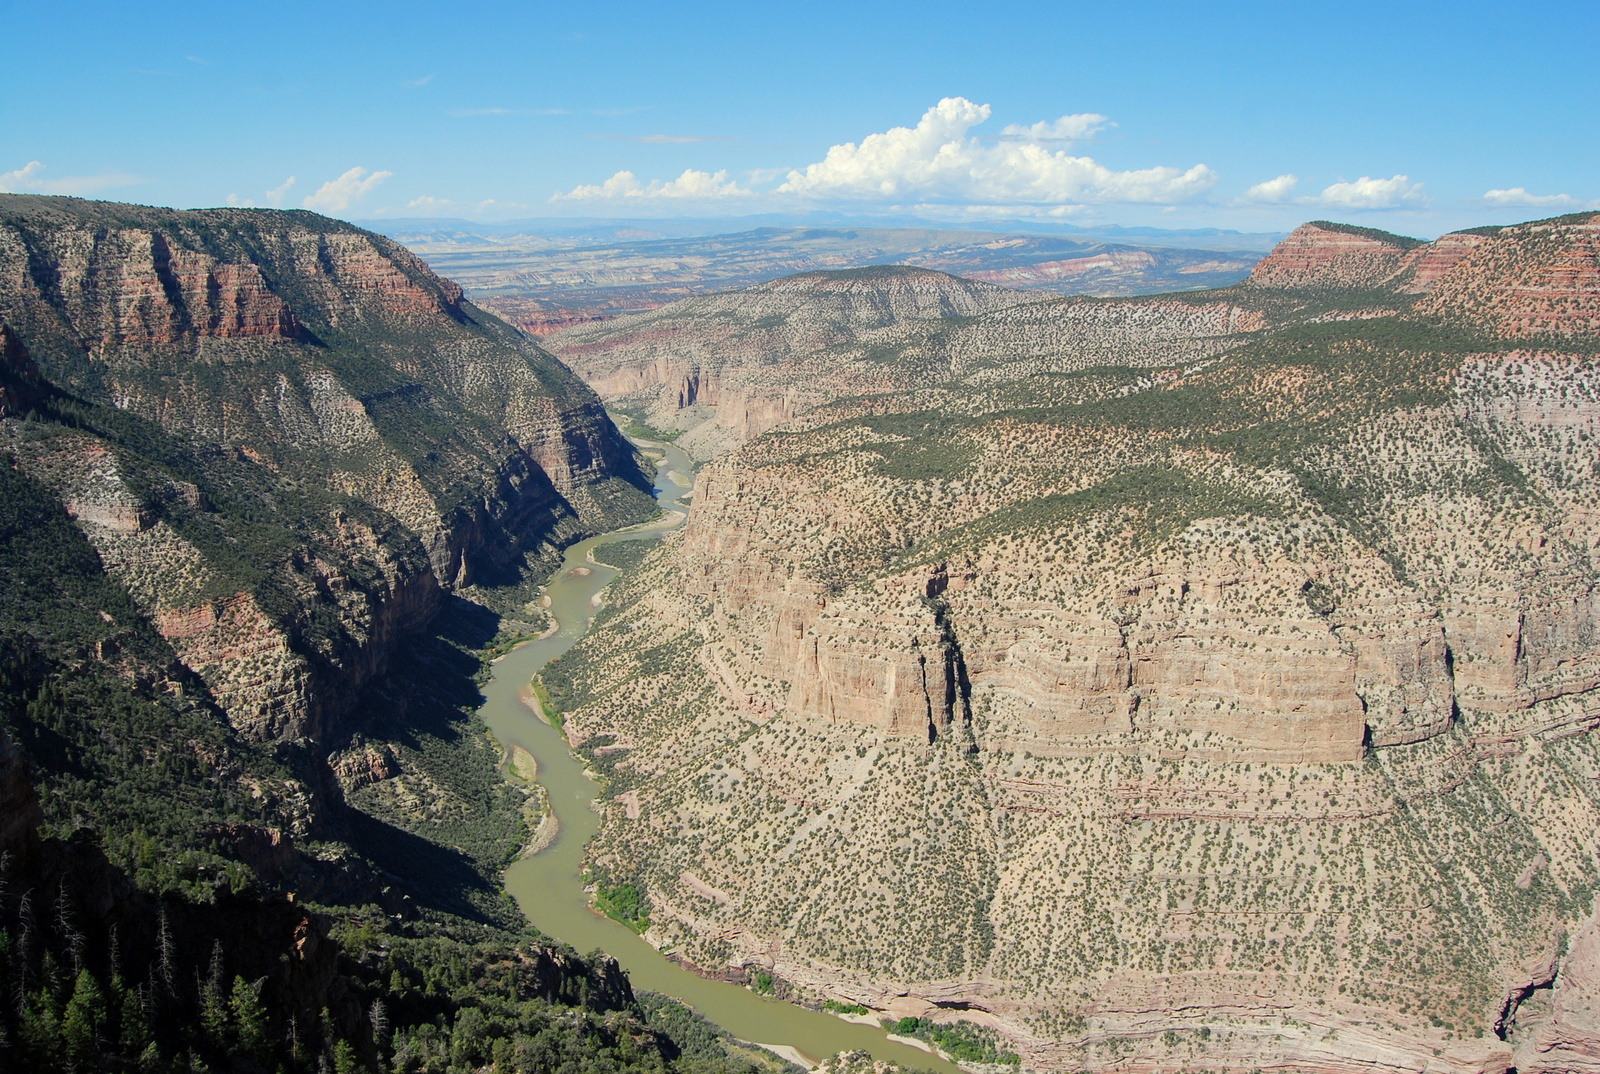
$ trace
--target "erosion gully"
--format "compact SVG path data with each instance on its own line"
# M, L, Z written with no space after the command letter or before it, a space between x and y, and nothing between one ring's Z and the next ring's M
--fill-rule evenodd
M495 663L480 712L502 745L521 747L533 755L560 829L554 842L535 855L521 859L506 871L504 883L530 921L542 932L584 952L599 948L613 955L628 972L634 987L665 993L681 1001L744 1041L757 1043L808 1066L842 1050L860 1050L903 1065L960 1074L958 1067L937 1056L891 1039L884 1030L762 996L736 984L703 978L677 965L624 926L594 911L580 875L584 847L598 829L600 818L593 804L601 792L560 732L536 716L522 698L523 689L548 661L566 652L585 634L600 603L602 591L619 573L592 558L596 549L615 542L655 540L683 523L688 508L680 502L690 488L693 464L683 451L670 445L641 441L639 445L666 453L656 475L655 494L665 514L658 521L590 538L567 549L562 566L546 587L551 613L560 626L553 634L521 645Z

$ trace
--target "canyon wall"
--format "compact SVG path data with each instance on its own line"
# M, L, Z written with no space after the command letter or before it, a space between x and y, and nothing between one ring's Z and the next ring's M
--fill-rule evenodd
M1600 768L1599 378L1584 299L1600 275L1583 260L1592 216L1418 242L1338 225L1306 225L1241 286L1207 295L1004 307L941 331L937 365L922 342L886 358L896 389L820 404L700 469L688 525L612 591L594 630L562 663L572 687L564 728L610 777L614 799L587 861L594 872L648 893L652 942L709 972L761 968L801 997L990 1027L1038 1070L1483 1071L1585 1069L1600 1062L1589 1010Z
M1136 301L1059 299L962 280L933 270L897 267L799 275L731 294L686 300L655 310L549 336L548 345L608 401L668 432L696 459L710 459L795 419L829 420L823 408L837 400L867 396L892 407L894 397L946 384L953 390L948 405L960 407L961 384L990 382L1015 384L1024 372L1052 376L1102 364L1157 368L1205 359L1265 326L1262 311L1219 296L1162 296ZM993 404L996 400L975 398L973 405Z
M431 620L447 590L512 581L577 536L646 516L651 509L648 481L595 395L539 347L466 301L460 289L388 239L310 213L237 210L182 212L65 199L0 196L0 331L8 364L2 445L17 466L55 491L121 584L249 738L331 741L365 685L383 677L398 639Z

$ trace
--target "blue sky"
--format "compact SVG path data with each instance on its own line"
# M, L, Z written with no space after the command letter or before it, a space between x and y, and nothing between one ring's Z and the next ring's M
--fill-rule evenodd
M310 207L343 217L450 216L467 218L717 216L813 210L954 220L1031 217L1074 223L1276 230L1326 216L1419 234L1600 206L1600 4L898 4L259 4L103 4L0 0L0 188L194 207L233 203Z

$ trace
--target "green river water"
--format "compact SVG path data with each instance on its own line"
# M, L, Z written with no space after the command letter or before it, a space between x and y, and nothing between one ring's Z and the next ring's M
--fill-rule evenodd
M588 629L601 591L618 573L589 558L595 548L620 541L653 540L682 523L687 509L678 502L688 490L693 465L681 449L651 444L668 455L658 469L655 494L666 515L656 523L590 538L567 549L562 566L545 588L559 629L551 636L524 644L496 662L480 711L501 744L522 746L538 760L538 781L545 787L560 828L555 842L536 855L518 861L505 873L505 886L537 929L584 952L599 947L617 958L637 987L671 995L743 1040L793 1050L813 1062L843 1050L863 1050L882 1060L958 1074L959 1068L937 1056L890 1039L883 1030L767 998L732 983L705 979L677 966L627 928L593 910L579 875L584 846L597 830L600 818L591 805L599 791L558 731L534 715L519 695L543 665L571 648Z

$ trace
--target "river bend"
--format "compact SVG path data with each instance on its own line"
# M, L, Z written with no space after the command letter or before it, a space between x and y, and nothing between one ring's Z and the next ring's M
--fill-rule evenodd
M602 591L619 573L590 557L597 547L622 541L654 540L683 523L693 464L681 450L669 445L646 444L667 454L659 468L654 491L666 515L656 522L590 538L566 549L562 566L545 588L559 628L551 635L521 645L495 663L480 712L501 744L525 748L538 762L538 782L545 787L559 826L555 841L536 854L516 862L505 873L505 885L533 926L583 952L600 948L613 955L628 972L634 987L661 992L680 1000L741 1039L795 1052L812 1063L842 1050L862 1050L902 1065L959 1074L959 1068L939 1057L890 1039L883 1030L767 998L732 983L705 979L673 963L626 927L593 911L579 875L584 847L598 829L600 818L592 804L600 792L558 731L534 715L518 694L547 662L569 650L588 630Z

